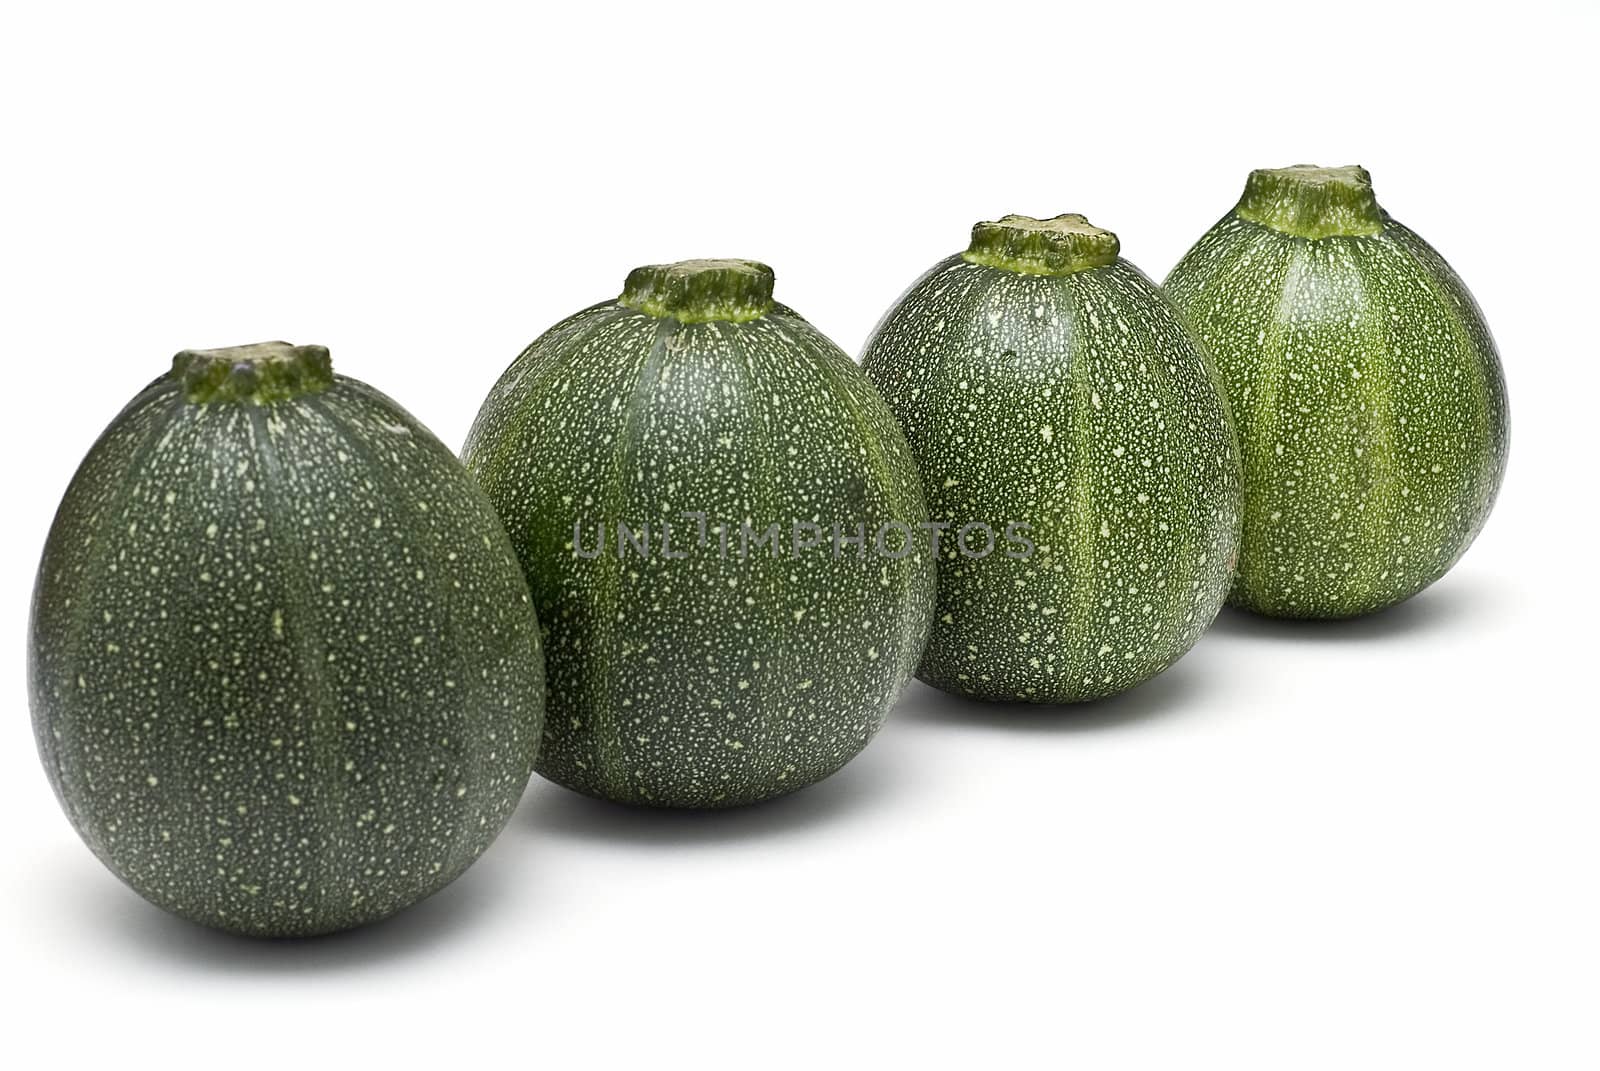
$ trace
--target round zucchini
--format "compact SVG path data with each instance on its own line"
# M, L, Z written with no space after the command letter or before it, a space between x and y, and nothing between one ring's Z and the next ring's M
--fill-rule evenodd
M1042 220L1015 215L974 227L970 248L935 265L885 315L866 346L862 365L899 419L918 459L932 519L950 525L940 553L937 619L918 676L938 688L983 699L1048 703L1090 700L1116 694L1154 676L1189 649L1222 606L1238 538L1239 474L1233 431L1203 350L1154 284L1120 256L1118 238L1075 214ZM984 556L958 537L972 525L1015 536Z
M269 343L176 355L171 370L135 397L92 447L66 492L45 546L31 611L30 692L39 751L62 806L87 844L114 873L159 907L208 926L255 936L301 936L345 929L386 916L448 884L482 853L512 814L531 771L542 726L542 658L536 619L515 556L488 501L445 446L395 403L360 382L334 375L326 348Z
M594 305L553 326L512 363L483 403L463 455L501 514L528 577L547 640L550 722L537 770L562 785L596 797L663 807L724 807L778 796L828 776L865 747L913 670L926 637L933 598L931 539L914 463L892 416L849 358L797 314L773 300L771 269L751 262L711 260L644 267L629 275L621 298Z
M1337 618L1366 614L1405 600L1444 575L1481 530L1498 491L1507 457L1507 403L1499 358L1482 315L1462 281L1433 248L1378 207L1368 173L1360 167L1323 168L1303 166L1253 171L1240 202L1185 255L1166 281L1166 290L1210 348L1231 401L1244 461L1244 534L1231 603L1258 613L1297 618Z

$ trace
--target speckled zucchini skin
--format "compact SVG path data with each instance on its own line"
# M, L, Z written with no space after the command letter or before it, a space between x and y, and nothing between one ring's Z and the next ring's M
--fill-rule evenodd
M1154 285L1124 260L1063 275L1031 274L970 262L958 254L933 267L888 311L865 347L863 366L902 424L920 466L931 517L951 524L950 536L967 523L1026 523L1037 550L1028 558L964 556L948 536L941 545L937 618L918 676L940 689L982 699L1047 703L1090 700L1119 693L1159 673L1191 647L1221 607L1238 539L1239 465L1227 414L1201 348Z
M68 816L99 859L148 900L192 921L245 935L298 936L340 930L381 918L445 886L481 854L512 814L531 771L542 725L542 651L526 585L492 508L446 447L388 398L358 382L338 377L324 390L272 403L187 401L181 382L167 375L136 396L91 449L69 487L46 544L33 599L29 670L35 729L44 765Z
M463 455L499 510L525 568L546 635L551 716L538 772L578 792L622 802L675 807L723 807L776 797L826 777L859 752L875 734L921 654L933 605L933 565L926 530L916 529L914 552L899 560L827 550L791 555L793 519L869 534L891 518L916 526L927 519L914 464L892 416L847 356L793 311L779 304L748 321L681 322L609 301L582 311L550 329L512 363L484 402ZM650 526L652 546L660 550L659 522L672 523L671 549L687 558L618 556L615 526ZM784 553L738 555L738 526L747 520L755 530L782 524ZM588 560L574 554L576 522L591 550L602 522L608 549ZM706 546L701 546L688 510L706 513Z
M1484 524L1500 485L1506 459L1507 419L1504 382L1494 344L1472 296L1439 254L1407 227L1382 215L1381 233L1304 239L1242 217L1235 210L1209 231L1174 268L1164 287L1211 350L1231 401L1244 460L1245 524L1232 604L1267 615L1331 619L1368 613L1407 599L1438 579L1457 561Z

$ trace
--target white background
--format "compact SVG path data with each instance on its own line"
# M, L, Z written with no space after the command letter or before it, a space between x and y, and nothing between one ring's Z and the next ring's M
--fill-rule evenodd
M0 24L0 324L6 512L0 644L11 711L0 740L0 1014L13 1067L922 1067L1556 1069L1597 1067L1597 706L1592 695L1596 373L1596 21L1593 4L1206 4L783 5L742 3L471 5L8 4ZM280 338L330 345L338 369L388 391L455 446L492 381L524 344L561 316L616 294L633 265L699 256L753 256L777 267L778 296L854 353L885 306L983 217L1080 211L1120 234L1126 256L1157 278L1235 201L1250 168L1299 162L1367 165L1383 205L1441 249L1476 292L1502 347L1514 415L1509 481L1485 533L1453 574L1411 603L1369 620L1333 625L1278 624L1229 613L1177 668L1124 698L1081 709L1012 710L962 703L913 684L874 746L835 779L770 806L710 815L637 812L579 799L537 779L512 825L473 872L429 902L368 930L308 943L257 944L199 930L148 907L99 866L62 818L35 757L24 701L25 618L33 571L56 501L100 427L179 350Z

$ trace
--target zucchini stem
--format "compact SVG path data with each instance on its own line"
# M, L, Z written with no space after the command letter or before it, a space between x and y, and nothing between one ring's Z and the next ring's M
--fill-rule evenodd
M1382 233L1385 217L1374 196L1370 174L1360 166L1325 168L1312 165L1296 165L1284 168L1254 170L1234 211L1244 218L1289 235L1312 240L1338 236L1367 236Z

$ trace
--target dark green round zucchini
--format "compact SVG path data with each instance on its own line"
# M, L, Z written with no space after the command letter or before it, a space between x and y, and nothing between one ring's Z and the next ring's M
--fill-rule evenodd
M449 451L399 406L364 384L333 374L326 348L267 344L178 354L170 371L134 398L90 450L67 490L45 546L33 600L29 668L34 725L44 766L71 821L102 862L149 901L196 922L245 935L298 936L341 930L383 917L447 885L478 857L509 819L529 778L541 731L543 675L538 631L524 579L492 507Z
M1445 574L1484 525L1502 479L1507 449L1506 395L1499 359L1483 317L1463 283L1434 249L1378 207L1365 169L1298 167L1252 172L1241 201L1186 254L1166 281L1166 289L1211 350L1232 403L1244 459L1245 522L1232 604L1271 616L1322 618L1365 614L1407 599Z
M596 797L657 806L722 807L775 797L826 777L865 747L913 670L926 637L933 596L933 566L915 465L889 411L847 356L792 310L773 302L771 269L746 261L692 261L635 270L620 297L586 309L554 326L514 360L482 405L463 454L499 511L525 568L546 635L551 719L537 769L562 785Z
M1119 256L1118 238L1077 215L1042 220L1013 215L974 227L970 248L935 265L886 314L866 346L862 365L899 419L920 466L932 518L954 536L969 525L1017 529L1002 551L977 557L952 538L941 546L937 619L918 676L947 691L990 700L1071 702L1113 695L1152 677L1190 648L1222 606L1238 538L1239 472L1233 433L1203 350L1154 284Z

